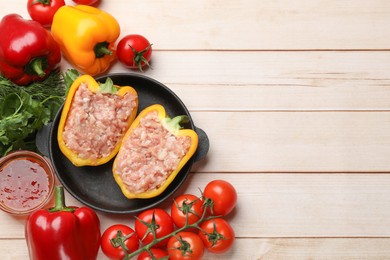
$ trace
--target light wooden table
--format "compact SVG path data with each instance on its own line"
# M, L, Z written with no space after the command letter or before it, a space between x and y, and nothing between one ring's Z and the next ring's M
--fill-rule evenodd
M306 0L286 1L182 0L160 1L104 0L99 7L114 15L122 25L122 34L139 33L153 41L153 69L143 73L162 82L172 89L187 105L196 124L206 131L210 139L210 150L206 159L196 164L190 176L178 193L195 192L209 181L218 178L230 181L237 189L239 197L238 206L229 219L236 232L237 240L232 250L221 256L206 254L206 259L390 259L390 2L386 0ZM24 237L24 220L0 213L0 259L27 259L27 252ZM26 0L0 1L0 15L17 12L27 18ZM131 225L133 217L99 213L103 230L111 224L120 222ZM116 63L109 72L123 72L128 71ZM68 204L80 204L67 193ZM63 69L70 66L63 61ZM105 259L101 252L98 259ZM161 207L169 206L167 201Z

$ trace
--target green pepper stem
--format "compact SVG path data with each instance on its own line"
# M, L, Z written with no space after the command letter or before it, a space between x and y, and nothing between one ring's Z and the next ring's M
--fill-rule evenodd
M31 60L29 64L32 73L38 75L40 77L44 77L46 74L44 70L43 71L44 62L42 58L34 58L36 59Z
M189 120L188 116L184 115L180 115L173 118L166 117L164 122L166 127L174 132L175 132L182 128L180 124L184 123L188 123L189 121Z
M108 48L109 44L108 42L99 42L101 43L97 43L94 48L95 57L97 58L101 58L105 56L106 55L112 55L112 51Z
M63 186L57 185L59 186L55 186L54 190L55 200L55 206L48 211L52 212L65 211L72 212L76 209L72 207L67 207L65 204L65 197L64 190Z

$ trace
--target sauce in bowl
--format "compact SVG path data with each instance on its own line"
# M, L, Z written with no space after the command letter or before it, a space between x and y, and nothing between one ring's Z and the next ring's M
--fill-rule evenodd
M41 156L35 153L28 151L19 151L10 154L0 159L0 207L5 211L12 214L20 215L27 214L35 210L43 207L49 201L53 191L54 183L53 171L51 165Z

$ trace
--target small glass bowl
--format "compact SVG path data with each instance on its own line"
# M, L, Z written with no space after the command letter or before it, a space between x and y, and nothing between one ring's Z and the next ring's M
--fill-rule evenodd
M34 152L25 150L12 152L0 159L0 208L5 212L17 216L27 215L38 209L45 207L51 199L52 197L55 184L54 171L49 161L42 156ZM11 203L7 202L5 197L11 197L16 201L20 202L22 199L21 194L17 194L16 190L30 189L26 186L31 185L33 189L39 186L38 179L34 179L33 173L24 172L12 170L8 167L16 167L16 164L22 164L22 161L29 161L25 163L29 164L33 163L32 167L28 166L29 170L42 173L42 168L47 177L40 176L46 181L47 179L47 191L38 195L39 191L38 189L33 190L29 193L33 193L35 201L34 201L33 205L26 205L23 207L10 206ZM5 178L12 178L17 179L18 183L22 183L23 187L20 185L7 186ZM41 168L38 170L35 168L36 166Z

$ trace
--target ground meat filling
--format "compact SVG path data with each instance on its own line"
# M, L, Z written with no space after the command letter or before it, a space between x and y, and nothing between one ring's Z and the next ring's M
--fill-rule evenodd
M109 94L95 93L90 90L86 84L82 84L76 92L73 98L71 106L64 129L63 136L66 146L74 152L77 153L80 158L87 159L87 158L96 159L107 157L112 151L123 136L128 127L128 119L133 109L136 109L136 96L132 94L128 93L121 97L114 94Z
M116 173L120 175L129 192L137 194L153 190L158 188L178 166L179 163L188 151L191 143L190 137L176 136L163 127L156 111L152 111L140 120L140 124L126 140L118 154L116 165Z

